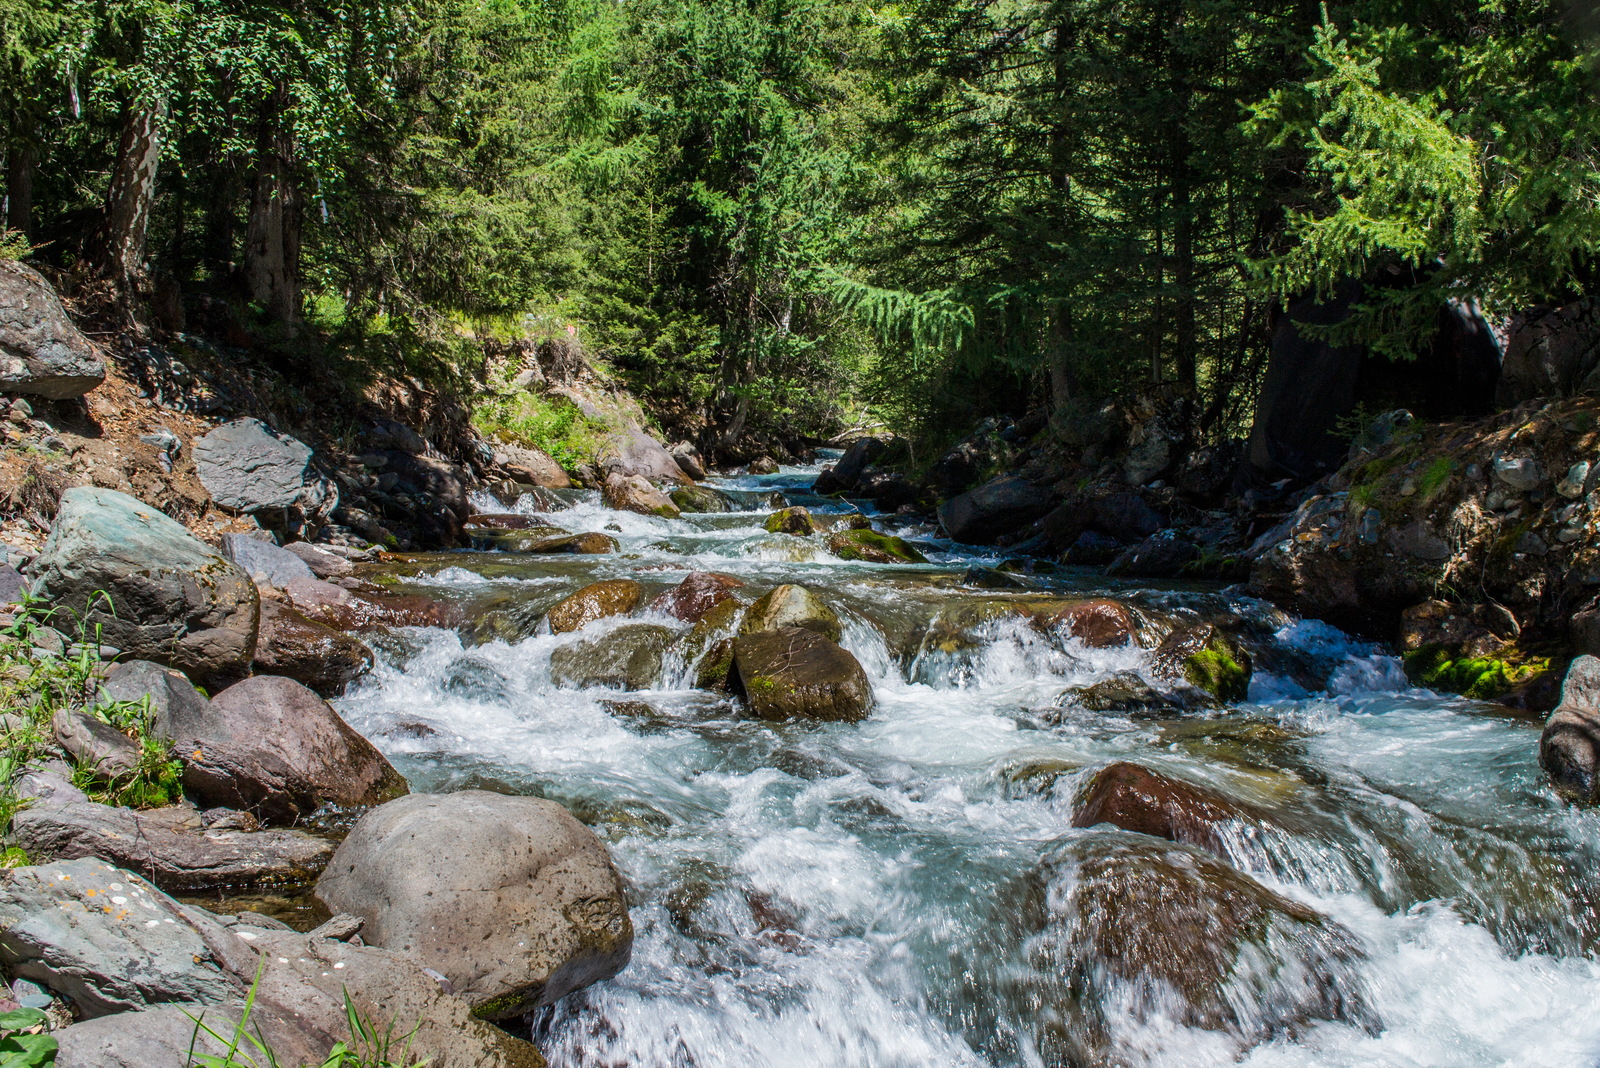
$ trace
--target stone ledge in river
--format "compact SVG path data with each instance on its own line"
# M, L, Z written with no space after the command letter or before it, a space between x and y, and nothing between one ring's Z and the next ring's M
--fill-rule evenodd
M27 566L37 596L83 614L86 625L102 627L102 640L132 658L172 664L208 685L224 685L247 675L257 639L259 605L256 587L247 574L154 507L117 491L79 486L63 494L54 527L41 553Z
M777 720L800 718L854 722L869 716L874 703L870 682L855 656L810 628L791 626L741 635L733 643L732 673L752 712L762 719Z
M97 857L138 873L163 889L174 892L304 883L319 874L333 854L332 842L297 830L237 830L208 825L195 807L183 805L140 812L92 802L64 780L46 773L31 773L22 781L29 804L14 818L13 833L18 843L37 862Z
M895 563L921 564L928 562L924 555L903 539L867 529L847 529L830 534L827 542L829 551L843 560L890 564Z
M205 709L173 717L170 727L177 757L184 763L185 793L206 804L250 810L266 821L291 823L305 818L324 805L359 806L378 804L407 792L406 782L372 744L346 724L322 698L292 679L256 675L221 692Z
M498 1020L515 1017L620 971L630 958L633 935L622 881L601 841L559 804L547 800L470 790L446 795L415 795L375 808L356 823L316 887L317 898L330 909L365 919L363 937L370 943L408 955L443 974L481 1019Z
M260 626L253 668L257 673L287 677L306 686L325 698L341 694L349 683L372 668L375 658L370 648L358 639L312 620L293 608L273 600L262 600Z
M806 587L794 584L785 584L774 588L751 605L745 614L738 631L741 636L791 627L800 627L812 630L834 643L842 638L842 623L837 613Z
M1130 762L1117 762L1096 771L1075 802L1071 826L1084 828L1106 823L1130 831L1204 848L1226 858L1226 846L1217 829L1229 823L1259 824L1266 822L1259 811L1216 792Z
M741 511L738 502L727 493L708 486L688 486L673 490L669 498L684 513L727 513Z
M1164 718L1177 718L1196 712L1212 711L1222 706L1207 692L1182 682L1172 689L1158 689L1134 672L1120 672L1088 686L1068 688L1059 695L1055 703L1056 708L1078 708L1089 712L1121 714L1135 719Z
M631 580L602 580L581 588L558 603L547 612L546 617L552 632L558 634L578 630L590 623L610 616L631 614L643 602L644 590L640 584Z
M671 628L657 624L637 623L622 626L605 634L573 641L552 651L550 665L551 679L558 687L571 688L605 687L632 691L652 688L661 675L663 655L675 636Z

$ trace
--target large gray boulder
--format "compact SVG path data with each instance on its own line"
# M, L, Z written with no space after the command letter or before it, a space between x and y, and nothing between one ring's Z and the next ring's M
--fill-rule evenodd
M254 823L240 812L209 824L192 805L177 805L142 812L95 803L58 776L36 772L25 777L20 792L29 802L13 819L14 840L37 862L97 858L136 872L164 890L175 892L303 883L322 871L333 854L334 845L322 838L296 830L252 830L226 824Z
M82 859L0 871L0 958L11 976L30 979L71 998L80 1013L89 1018L173 1002L229 1001L241 995L240 981L228 974L207 940L189 921L181 908L138 876L97 859Z
M598 455L599 465L604 475L637 476L651 480L687 483L692 481L664 446L639 427L629 426L614 430L606 434Z
M195 441L193 455L200 480L215 501L224 507L250 513L298 507L310 512L325 504L333 489L312 466L313 449L297 439L274 430L258 419L242 418L222 425Z
M178 722L200 722L206 715L208 701L182 673L155 662L134 660L114 665L101 685L96 701L100 703L149 701L156 734L162 738L173 739Z
M1547 719L1540 741L1540 762L1558 793L1570 800L1588 804L1600 803L1600 657L1581 655L1572 661L1562 685L1560 702Z
M106 369L86 338L70 320L53 288L37 271L13 260L0 260L0 391L24 393L56 399L80 396L102 384Z
M472 1004L478 1017L495 1021L515 1017L617 973L630 958L633 935L623 883L601 841L560 805L547 800L470 790L446 795L413 795L376 808L358 820L317 885L316 897L332 911L362 917L366 942L405 954L446 976L455 993Z
M427 1068L545 1068L546 1062L535 1047L486 1021L450 979L442 983L411 955L288 931L257 930L246 932L263 968L257 994L275 1015L294 1021L303 1031L350 1042L346 1017L346 995L359 1016L382 1032L393 1026L395 1036L410 1035L405 1064L426 1063ZM362 937L370 942L369 930L363 927Z
M174 716L169 724L177 755L184 763L185 792L206 805L250 810L269 823L292 823L305 818L324 805L357 806L377 805L407 792L405 780L372 744L347 725L323 698L298 682L276 676L256 676L234 685L215 697L204 710Z
M255 650L259 610L258 592L250 577L155 508L116 490L77 486L63 494L54 526L39 556L27 566L36 596L83 615L87 625L101 627L101 640L131 657L173 665L205 685L224 685L247 674Z
M494 461L515 481L545 488L560 489L571 487L571 481L563 468L553 457L539 449L509 444L502 444L494 448Z
M795 718L853 722L865 718L873 709L874 695L864 670L852 653L805 626L742 635L734 640L732 669L751 711L762 719L779 721Z

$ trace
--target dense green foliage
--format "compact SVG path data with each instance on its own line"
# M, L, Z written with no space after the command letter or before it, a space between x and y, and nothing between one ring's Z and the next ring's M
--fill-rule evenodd
M867 415L931 433L975 415L1045 406L1066 417L1085 399L1161 389L1201 438L1237 431L1248 417L1275 310L1285 298L1385 268L1406 271L1414 284L1374 291L1350 330L1390 355L1408 356L1441 297L1471 298L1498 312L1588 292L1600 236L1600 125L1593 31L1564 0L1359 0L1322 6L1245 0L914 0L878 7L835 0L401 0L375 5L267 0L0 0L0 77L5 81L6 255L20 254L98 280L144 320L186 295L193 328L206 329L220 298L258 334L385 354L431 339L465 372L480 373L461 337L570 328L648 401L668 430L737 452L740 440L818 434Z

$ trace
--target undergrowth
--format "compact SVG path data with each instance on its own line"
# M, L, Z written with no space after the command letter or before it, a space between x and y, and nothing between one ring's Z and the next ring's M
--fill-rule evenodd
M473 426L487 438L540 449L552 457L566 470L595 460L604 434L611 428L603 422L586 416L574 405L567 401L523 391L509 396L488 398L479 402L472 416Z
M0 629L0 704L7 712L0 724L0 827L8 832L13 818L23 805L17 791L17 781L29 765L51 756L54 750L54 719L59 711L86 711L139 743L141 757L132 775L109 779L94 767L77 766L72 769L73 783L99 803L147 808L170 804L181 799L180 764L172 758L170 743L155 738L149 701L97 703L99 676L99 628L58 606L49 606L25 597L10 625ZM29 863L23 851L12 846L0 855L0 866L13 867ZM71 635L73 643L60 653L49 650L53 639L46 628Z

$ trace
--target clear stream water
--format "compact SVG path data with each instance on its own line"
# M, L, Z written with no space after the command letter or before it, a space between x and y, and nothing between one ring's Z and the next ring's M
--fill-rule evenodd
M616 556L441 553L403 569L400 585L466 604L481 624L474 633L412 628L380 638L380 666L336 703L423 792L482 787L543 795L568 805L606 840L630 888L636 948L626 971L544 1012L534 1038L562 1068L1014 1066L1102 1063L1181 1066L1600 1065L1599 814L1565 807L1544 784L1536 763L1538 725L1482 704L1409 688L1395 660L1332 629L1208 587L1144 587L1063 571L1025 592L976 589L961 580L968 567L1002 558L878 516L879 526L937 547L926 567L845 563L816 540L764 533L761 493L779 490L823 513L850 507L806 496L813 469L712 483L749 494L751 512L663 520L607 510L589 495L547 519L569 531L608 530L623 546ZM872 677L878 707L862 724L771 724L747 720L727 698L691 689L692 667L669 658L654 690L561 690L550 682L551 649L580 635L549 636L537 624L546 607L588 581L626 576L663 591L693 569L736 574L752 596L784 581L808 584L845 617L844 642ZM1138 858L1179 873L1207 864L1198 851L1105 828L1072 829L1073 802L1089 773L1125 759L1210 787L1273 817L1267 828L1232 825L1221 847L1229 864L1345 928L1342 951L1263 927L1235 958L1221 999L1233 1009L1233 1027L1196 1025L1172 989L1079 967L1127 925L1075 926L1064 910L1088 878L1084 857ZM1064 689L1141 667L1171 621L1224 612L1245 618L1258 656L1249 702L1209 716L1155 721L1051 707ZM1108 593L1135 605L1148 627L1138 646L1096 651L974 609L997 602L1040 603L1063 594ZM1157 910L1141 930L1177 960L1197 932L1174 901L1142 898L1140 869L1113 894L1117 908ZM1353 1012L1285 1015L1280 1007L1330 992ZM1097 1020L1099 1045L1061 1044Z

